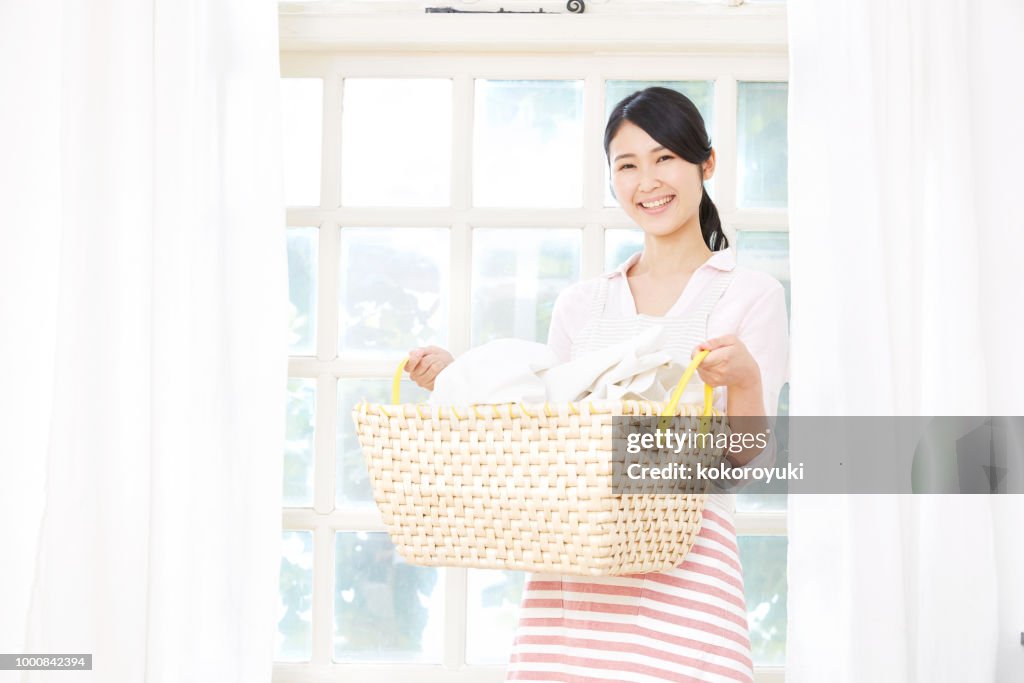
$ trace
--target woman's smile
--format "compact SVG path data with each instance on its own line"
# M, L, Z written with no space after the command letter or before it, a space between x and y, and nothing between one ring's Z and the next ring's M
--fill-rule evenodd
M675 199L675 195L663 195L658 197L638 202L637 204L641 211L649 215L654 215L666 211Z

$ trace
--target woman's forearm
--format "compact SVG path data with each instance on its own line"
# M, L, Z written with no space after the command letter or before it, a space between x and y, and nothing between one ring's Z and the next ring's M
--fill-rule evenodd
M769 425L765 413L762 384L759 377L757 381L745 386L729 386L727 393L727 413L730 427L733 433L758 434L765 434ZM763 449L755 446L738 452L727 454L727 460L734 466L742 466L761 453Z

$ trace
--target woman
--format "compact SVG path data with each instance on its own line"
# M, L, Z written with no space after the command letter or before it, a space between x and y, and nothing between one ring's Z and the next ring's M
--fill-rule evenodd
M770 276L738 267L715 208L702 183L714 174L716 159L699 112L688 98L672 90L655 87L629 95L613 109L603 139L615 197L644 233L644 248L610 273L571 286L557 297L547 343L565 360L625 340L654 324L666 328L667 350L684 366L699 349L711 351L697 370L701 381L715 388L715 406L731 416L774 416L780 390L786 378L788 338L783 287ZM753 681L748 625L734 523L735 495L713 492L707 500L701 531L685 561L669 572L594 578L533 574L526 585L507 680L556 681ZM407 368L412 379L426 388L452 359L445 350L429 347L412 351ZM728 457L733 465L762 465L773 457L771 449L761 453L745 452ZM683 401L700 402L700 383L695 379Z

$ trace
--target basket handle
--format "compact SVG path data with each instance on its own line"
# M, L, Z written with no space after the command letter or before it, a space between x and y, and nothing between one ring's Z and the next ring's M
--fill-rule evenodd
M393 377L392 390L392 399L391 403L396 406L400 401L400 383L404 369L410 357L407 356L399 362Z
M673 392L669 401L661 413L661 417L671 417L675 415L680 400L683 392L697 368L710 351L704 350L697 353L684 372ZM704 384L704 393L703 416L708 417L712 415L713 388L710 385Z
M709 350L699 351L690 363L683 374L661 414L662 418L674 416L683 392L697 368L708 354ZM400 383L404 369L409 359L408 355L400 361L394 373L392 387L392 404L397 405L400 401ZM704 397L703 416L707 417L712 415L712 407L713 391L711 386L704 385Z

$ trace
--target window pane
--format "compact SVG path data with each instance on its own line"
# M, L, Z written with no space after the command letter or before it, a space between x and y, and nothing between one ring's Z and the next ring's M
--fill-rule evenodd
M353 407L365 399L372 403L391 404L391 381L380 379L342 379L338 385L338 414L336 484L336 505L340 507L356 505L373 505L373 498L368 476L367 466L356 435L352 414ZM402 403L427 402L430 393L409 381L402 381L400 389L400 399Z
M449 230L442 229L343 228L341 234L340 290L341 301L339 342L341 352L373 352L399 358L412 348L430 344L444 346L447 341L447 315L449 256Z
M546 342L554 300L562 289L579 280L581 231L576 229L475 229L473 233L473 253L471 342L473 346L502 337L509 337Z
M351 79L344 80L342 126L342 204L350 206L447 206L450 202L452 108L452 85L449 79Z
M786 207L788 198L787 99L788 83L739 82L738 87L737 137L738 151L738 197L740 207L779 208Z
M713 146L715 142L714 121L714 81L652 81L630 80L610 80L605 82L605 122L615 106L625 97L645 88L657 86L672 89L688 97L696 106L704 120L707 131ZM605 162L605 189L604 206L619 206L611 192L610 183L610 170ZM714 198L714 177L704 183L710 195Z
M284 531L282 535L282 555L279 584L279 617L275 649L275 661L309 661L312 649L312 600L313 568L312 533L307 531Z
M442 591L439 572L436 568L420 567L407 564L399 557L386 533L345 532L336 534L336 565L334 607L334 660L441 662L442 648Z
M315 380L308 379L289 378L288 387L283 495L284 505L291 507L311 507L313 502L313 467L315 404Z
M643 248L643 231L638 229L605 229L605 253L604 268L606 272L613 270L626 261L632 255Z
M754 663L759 666L784 666L785 660L787 614L787 539L783 536L739 536L738 541L741 565L744 569L744 584Z
M281 80L283 155L286 204L290 206L318 206L320 202L322 115L322 80L313 78L287 78Z
M504 81L476 80L475 100L473 175L473 196L475 206L538 207L577 207L582 205L582 166L583 152L582 81Z
M315 351L316 328L317 286L318 228L289 228L287 232L290 312L289 318L290 330L290 354L295 355L313 355Z
M502 665L507 663L517 623L525 576L524 572L469 569L468 574L466 657L469 664Z

